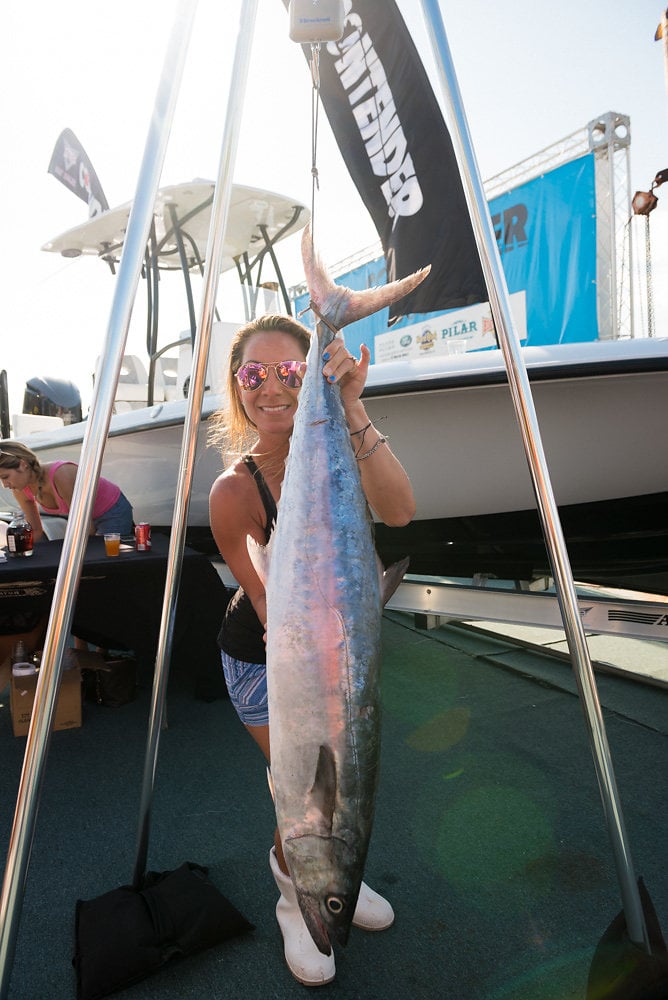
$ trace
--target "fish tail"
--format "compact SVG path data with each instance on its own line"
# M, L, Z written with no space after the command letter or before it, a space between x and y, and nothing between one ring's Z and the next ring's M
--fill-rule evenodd
M358 291L336 284L329 274L313 242L310 225L308 223L302 234L302 258L313 309L319 317L331 330L338 331L342 327L372 314L388 306L409 294L427 277L431 269L429 265L403 278L385 285Z

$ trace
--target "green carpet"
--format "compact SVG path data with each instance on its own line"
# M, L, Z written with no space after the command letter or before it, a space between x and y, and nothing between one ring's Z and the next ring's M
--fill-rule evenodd
M462 636L447 628L417 633L408 616L393 614L384 621L382 772L366 881L390 898L396 910L396 925L378 936L354 930L346 950L338 953L336 982L318 990L318 996L379 1000L386 997L465 1000L583 1000L593 948L622 905L581 710L566 668L533 653L512 653L491 639ZM274 909L277 894L266 863L274 824L263 762L227 701L198 702L183 675L169 681L169 728L162 733L148 867L166 871L188 859L209 867L213 882L256 926L255 932L183 961L116 995L124 1000L207 1000L304 997L284 964ZM75 899L93 897L131 880L151 678L143 675L138 700L117 710L85 704L83 728L52 736L11 981L10 1000L64 1000L76 996L72 960ZM667 693L607 676L599 681L605 720L637 874L643 875L665 930L668 923L668 876L664 865L668 826ZM3 752L0 834L7 845L26 740L13 738L7 698L0 709L0 742Z

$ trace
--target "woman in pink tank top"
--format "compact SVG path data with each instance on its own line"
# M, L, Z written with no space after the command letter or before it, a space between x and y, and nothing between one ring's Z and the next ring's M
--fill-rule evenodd
M44 535L40 513L67 516L70 509L78 467L75 463L67 461L54 461L41 464L37 456L21 442L4 442L0 449L0 484L11 490L33 529L33 537L36 542ZM126 535L133 532L133 514L131 505L118 486L106 479L99 477L89 533L101 535L109 531L116 531Z

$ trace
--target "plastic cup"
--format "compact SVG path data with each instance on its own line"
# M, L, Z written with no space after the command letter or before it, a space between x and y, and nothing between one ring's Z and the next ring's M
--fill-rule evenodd
M107 556L112 557L118 556L120 551L120 532L104 533L104 539L106 554Z

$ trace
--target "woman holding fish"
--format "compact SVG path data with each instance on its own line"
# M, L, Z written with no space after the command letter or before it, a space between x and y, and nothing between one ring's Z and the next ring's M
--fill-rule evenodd
M305 986L330 982L336 973L331 938L345 944L351 924L373 931L388 928L395 918L390 904L361 881L372 822L379 744L379 662L383 592L394 588L402 576L390 571L380 580L368 507L389 526L404 526L415 514L415 502L409 479L385 438L372 424L361 399L371 352L363 345L359 360L351 355L337 330L407 294L426 275L425 271L382 288L356 292L334 285L314 251L307 228L301 247L317 325L315 334L289 316L264 316L239 329L232 345L228 373L228 411L217 415L211 440L242 455L215 481L210 494L210 523L219 550L240 586L227 610L219 638L226 683L236 711L271 766L278 828L269 863L281 895L276 910L289 971Z
M250 323L237 333L231 352L229 378L229 411L223 430L241 443L251 430L256 438L248 452L225 471L213 485L210 501L211 525L219 550L241 587L229 607L220 636L226 678L233 703L242 721L269 761L269 737L264 632L267 615L265 588L250 559L247 544L248 535L264 546L273 529L310 338L309 330L290 318L274 316ZM351 356L340 339L333 341L328 354L324 356L323 378L340 384L341 398L350 431L350 440L359 465L364 492L371 507L386 524L405 525L415 513L414 497L407 475L391 451L388 442L370 422L360 397L369 365L369 350L363 346L359 362ZM324 956L314 944L302 918L289 877L278 834L269 860L281 894L276 913L284 936L287 963L298 980L307 984L326 983L335 976L334 955ZM370 929L383 929L393 923L393 911L387 902L363 884L352 923Z

